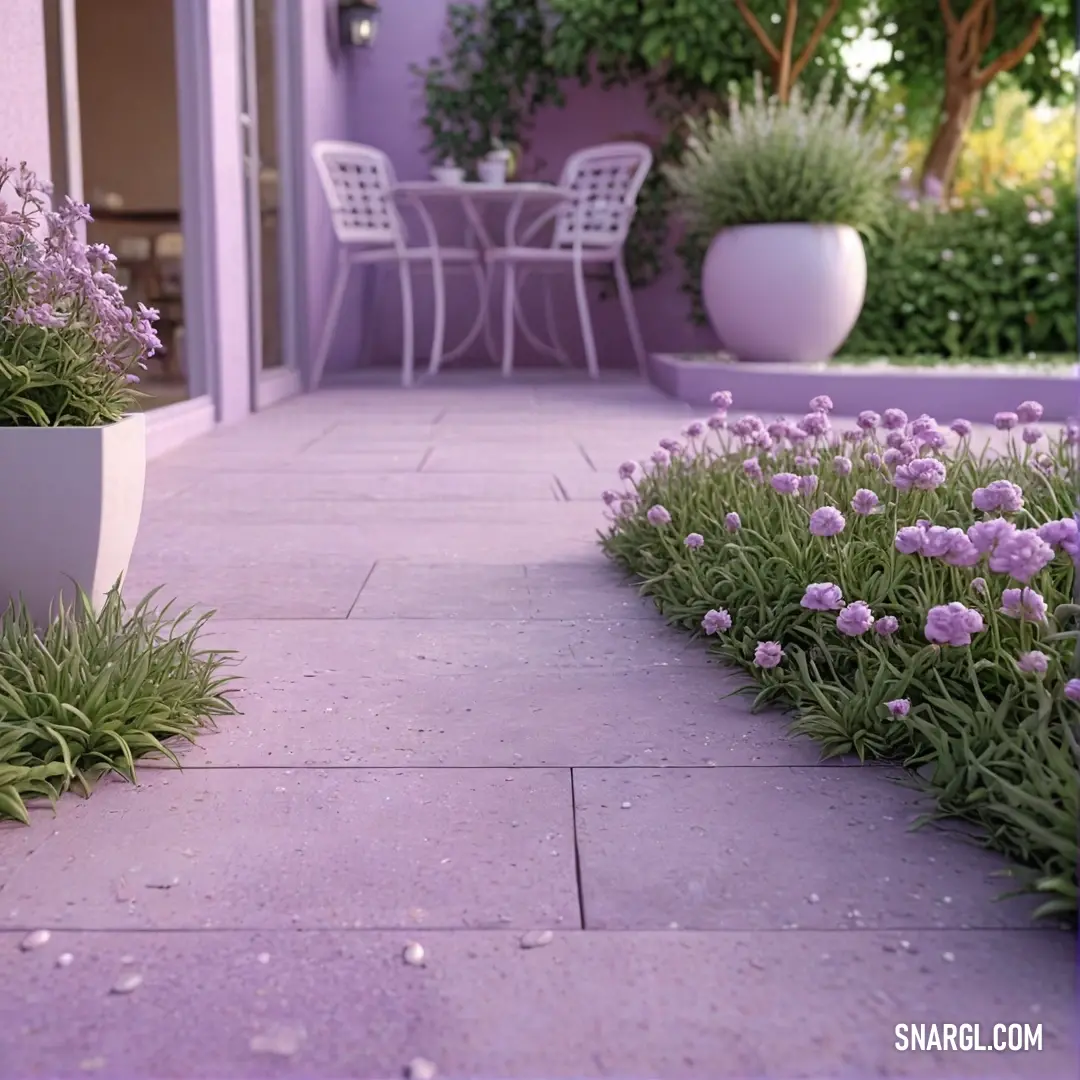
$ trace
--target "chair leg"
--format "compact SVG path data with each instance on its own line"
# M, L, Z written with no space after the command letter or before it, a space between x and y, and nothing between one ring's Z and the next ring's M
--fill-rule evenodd
M576 259L573 264L573 269L576 298L585 351L586 363L589 375L593 379L599 379L599 368L594 335L589 311L584 266L580 259Z
M545 319L550 341L557 359L563 366L571 366L570 359L562 343L555 314L553 287L553 274L545 274L544 279L544 295Z
M508 261L505 265L503 303L503 340L502 371L503 377L508 377L512 374L513 366L516 323L515 316L516 292L516 269L513 263Z
M377 263L365 267L364 276L364 290L361 362L368 367L374 360L377 337L377 324L376 317L381 280L380 267Z
M345 257L340 257L339 265L322 335L311 373L311 390L319 388L336 328L345 294L350 266Z
M635 307L631 285L623 257L620 253L614 265L617 288L632 347L636 357L640 372L643 376L647 376L647 355Z
M446 282L443 264L438 257L432 260L434 302L433 309L434 325L432 347L429 362L429 374L433 375L438 372L442 361L445 341L446 315Z
M403 326L402 379L402 385L407 388L413 384L415 346L414 307L410 264L402 258L399 262L399 273Z

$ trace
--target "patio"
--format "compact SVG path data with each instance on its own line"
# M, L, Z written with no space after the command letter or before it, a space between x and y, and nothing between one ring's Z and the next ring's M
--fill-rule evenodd
M31 829L0 825L0 920L14 992L0 1008L0 1077L392 1077L419 1056L453 1077L1063 1076L1075 1062L1074 940L1030 925L1028 901L998 901L1000 860L940 830L908 831L920 803L879 768L819 763L812 745L789 738L780 716L751 716L744 698L718 700L737 685L639 602L596 550L600 498L620 462L676 432L690 411L633 381L453 374L405 392L385 380L360 382L292 400L153 463L131 587L216 607L215 641L243 656L242 713L184 755L185 772L142 765L140 787L106 784L88 802L65 797L55 820L40 810ZM897 1053L895 1024L950 1023L1042 1023L1042 1054ZM46 947L18 954L21 937L40 927L54 931ZM414 940L426 950L425 966L404 964L401 950ZM125 971L144 978L131 994L109 994ZM523 949L523 934L553 930L551 943Z

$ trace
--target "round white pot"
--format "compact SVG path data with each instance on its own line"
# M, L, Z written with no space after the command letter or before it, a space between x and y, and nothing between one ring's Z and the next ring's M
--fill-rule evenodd
M489 159L481 160L477 165L477 174L480 183L491 185L504 185L507 180L507 161L499 159Z
M36 624L44 625L61 597L66 603L75 600L74 582L81 586L95 604L100 605L113 585L128 569L141 517L146 473L146 427L144 414L133 414L114 424L90 428L0 427L0 607L21 596Z
M850 226L783 223L739 226L724 230L712 240L703 266L702 298L709 319L724 348L738 359L748 361L807 362L827 360L840 348L857 321L865 298L867 271L864 248L859 234Z

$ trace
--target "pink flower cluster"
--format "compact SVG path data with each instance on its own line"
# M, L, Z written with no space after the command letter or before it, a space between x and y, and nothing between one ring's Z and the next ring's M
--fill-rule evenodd
M822 582L809 584L800 603L804 609L821 612L839 611L836 617L836 627L839 632L850 637L859 637L874 627L880 637L887 637L896 632L900 623L894 616L885 616L876 620L868 603L859 600L848 603L844 601L841 588L833 582Z
M924 632L928 641L937 644L944 644L958 647L971 645L973 634L984 631L985 625L981 613L955 601L948 604L932 607L928 613Z
M1014 523L1001 516L974 523L967 530L932 525L928 522L902 527L895 536L895 547L900 553L938 559L949 565L960 567L973 567L987 556L990 570L1007 575L1015 580L1026 583L1054 560L1056 547L1062 549L1076 561L1080 553L1080 537L1075 519L1051 522L1038 528L1018 529Z

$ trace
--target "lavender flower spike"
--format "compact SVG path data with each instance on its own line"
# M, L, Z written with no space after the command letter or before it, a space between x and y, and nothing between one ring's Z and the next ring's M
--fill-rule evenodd
M646 516L648 521L655 526L659 526L669 524L672 520L669 512L662 505L655 505L648 510Z

